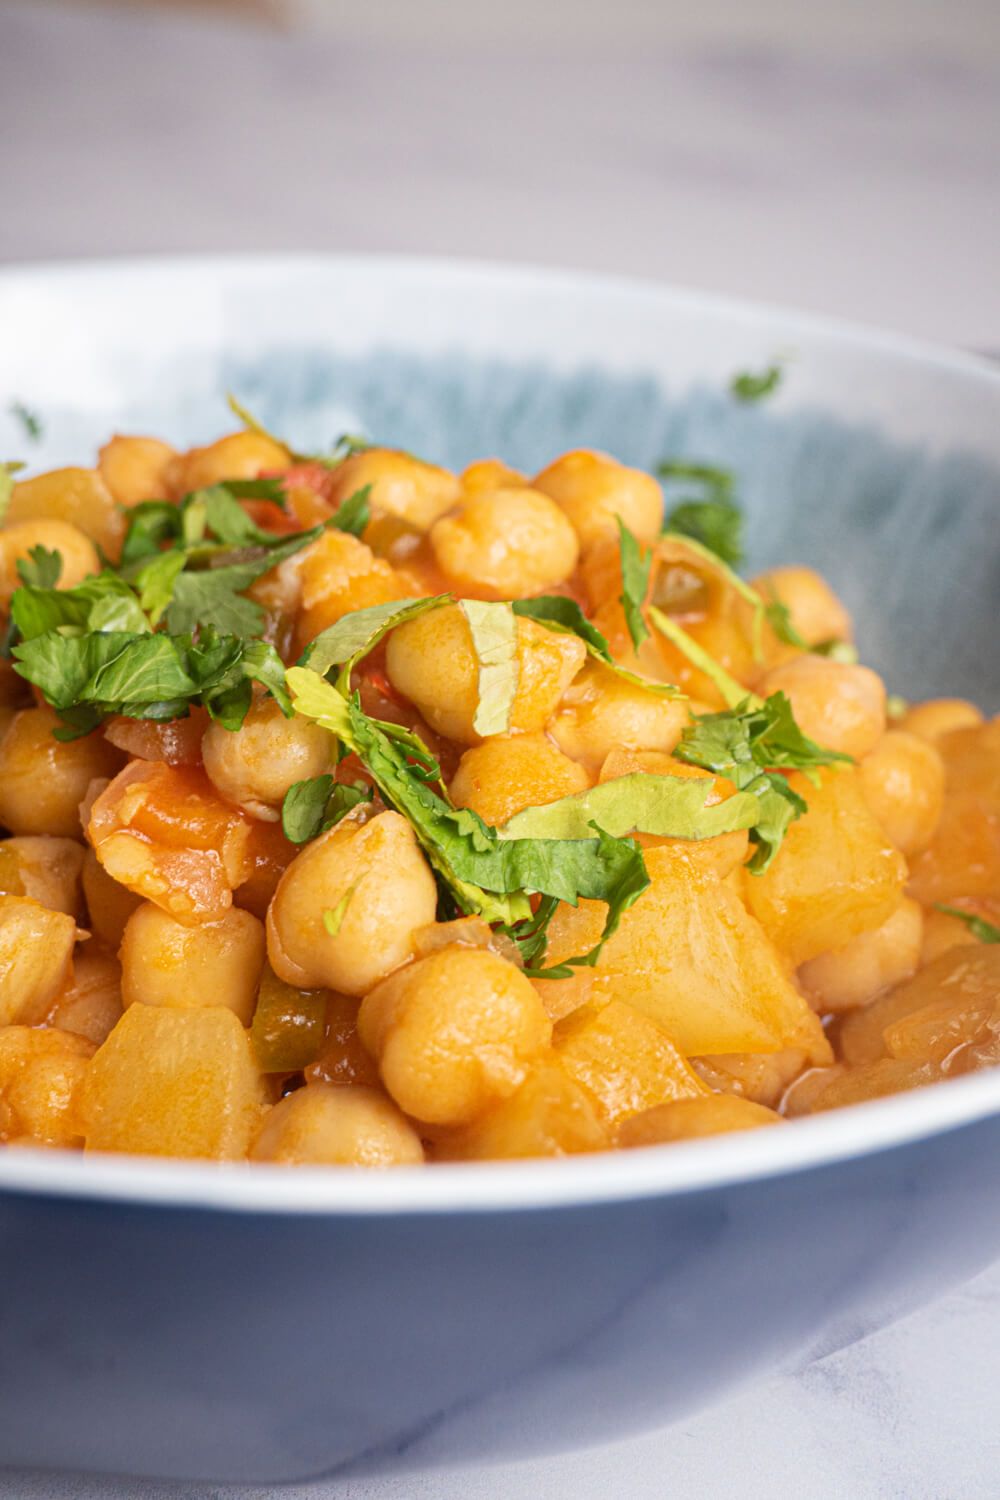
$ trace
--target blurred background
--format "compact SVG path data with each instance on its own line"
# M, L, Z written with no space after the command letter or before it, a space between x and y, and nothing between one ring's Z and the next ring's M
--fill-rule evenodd
M298 248L472 255L625 272L794 304L973 347L1000 348L1000 0L696 0L279 0L118 0L0 0L0 260L145 252Z

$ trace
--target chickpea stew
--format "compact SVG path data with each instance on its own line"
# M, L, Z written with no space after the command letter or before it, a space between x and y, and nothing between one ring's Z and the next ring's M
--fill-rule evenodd
M901 704L857 657L848 610L814 570L787 565L747 583L738 573L740 515L729 480L701 466L666 464L662 477L708 481L668 515L658 479L593 451L568 452L530 478L491 458L454 474L404 453L344 439L329 456L296 453L233 403L245 429L184 453L153 437L113 436L92 466L21 477L0 465L0 826L0 1138L5 1144L218 1159L365 1166L548 1156L648 1145L768 1125L1000 1063L1000 724L960 699Z

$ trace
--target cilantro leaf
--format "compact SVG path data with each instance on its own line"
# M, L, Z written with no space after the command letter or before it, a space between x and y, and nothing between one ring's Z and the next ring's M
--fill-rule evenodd
M730 385L730 392L735 399L746 404L758 401L772 394L778 387L783 376L783 369L780 363L774 362L758 373L747 371L739 373L732 378Z
M37 545L29 549L28 558L19 559L16 564L17 572L24 586L42 589L54 589L62 573L63 562L61 553L48 549L41 545Z
M620 600L624 610L626 622L634 647L638 649L650 634L642 613L652 564L652 553L644 550L634 535L618 515L616 519L619 533L620 556L622 579L622 592Z
M393 628L425 612L454 601L449 593L425 598L401 599L349 612L317 636L305 649L300 659L300 665L307 666L324 677L335 665L342 668L337 686L344 690L354 668Z
M952 906L939 903L935 903L935 908L945 914L955 917L963 922L978 941L987 944L995 944L1000 943L1000 927L977 915Z
M11 616L22 638L28 640L51 631L112 631L148 633L149 625L133 590L115 574L106 570L84 580L72 589L60 590L50 585L27 583L13 592L10 603ZM44 573L44 567L35 571Z
M667 529L675 534L695 539L728 564L737 566L743 558L743 513L739 506L729 500L713 499L696 500L692 499L680 503L669 512L667 518Z
M760 816L755 797L738 792L724 801L708 805L706 800L712 791L712 782L689 777L635 773L604 782L586 791L518 812L498 832L498 838L579 839L588 837L587 829L597 825L608 835L619 838L638 832L690 840L701 840L752 826Z
M804 735L795 721L790 702L783 693L774 693L766 701L745 697L743 703L720 713L698 716L694 724L685 729L674 752L676 758L732 780L738 790L751 792L760 802L759 816L749 835L756 848L748 867L754 873L762 873L772 861L791 822L807 810L807 804L780 772L799 770L814 780L817 769L839 762L851 762L850 756L823 748Z
M166 617L168 628L172 634L183 634L199 627L211 626L223 633L250 635L260 633L266 614L259 604L241 595L257 578L314 541L322 534L324 527L320 525L281 540L276 545L257 549L257 555L241 561L198 570L186 568L176 574Z
M517 690L519 673L516 619L509 604L461 599L459 607L468 625L478 666L477 703L473 724L476 733L484 737L509 731L513 705Z
M372 800L372 789L362 782L349 783L335 782L332 775L327 774L293 784L285 795L281 816L283 830L287 838L296 845L308 842L335 825L350 811L360 803Z
M8 409L12 417L19 422L27 439L32 442L39 442L43 435L43 427L39 416L23 402L15 400L10 403Z
M335 529L360 537L368 525L370 518L370 502L371 484L367 484L352 494L339 506L332 519L331 524Z
M831 639L813 645L809 648L812 653L841 663L854 664L858 662L859 656L857 649L852 642L839 639Z
M721 500L731 498L735 488L735 476L731 470L713 464L677 459L663 459L656 466L656 474L663 481L691 481L699 484L710 498Z

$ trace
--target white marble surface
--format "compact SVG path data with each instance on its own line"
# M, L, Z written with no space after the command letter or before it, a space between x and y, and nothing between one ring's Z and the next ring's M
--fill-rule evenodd
M996 268L1000 246L1000 9L995 0L842 0L833 8L785 0L704 0L696 7L642 0L597 5L511 0L500 6L395 0L362 8L320 0L273 0L298 26L269 30L182 15L0 3L0 259L166 249L361 248L478 254L624 270L809 306L959 343L1000 347ZM738 1494L744 1500L995 1500L1000 1488L996 1394L1000 1381L1000 1267L963 1290L856 1347L748 1391L698 1418L636 1442L526 1465L280 1490L281 1500L701 1500ZM26 1500L260 1500L264 1492L7 1473L0 1494Z

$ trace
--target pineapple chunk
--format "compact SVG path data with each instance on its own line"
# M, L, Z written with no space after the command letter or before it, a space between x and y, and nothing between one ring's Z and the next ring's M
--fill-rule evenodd
M941 1069L932 1062L893 1058L884 1058L847 1069L839 1073L812 1101L812 1112L819 1112L889 1096L938 1081L944 1076Z
M82 1127L78 1107L80 1091L94 1046L87 1039L53 1028L35 1028L17 1025L0 1028L0 1140L69 1147L82 1145Z
M821 786L815 787L799 774L790 777L791 784L808 802L808 812L792 824L777 857L765 874L744 876L746 905L779 949L795 967L819 955L844 946L851 938L881 925L899 905L907 870L902 857L887 841L867 805L854 770L842 769L824 773Z
M922 905L931 906L937 903L952 904L963 898L986 899L1000 895L1000 813L972 791L946 791L943 813L933 840L912 863L909 891Z
M772 1052L800 1046L817 1064L829 1060L830 1050L818 1020L794 986L774 949L731 888L681 848L667 846L645 852L652 885L625 915L594 968L567 982L579 987L580 1002L620 999L659 1023L686 1057L715 1053ZM579 908L560 906L550 928L547 962L558 963L593 946L600 934L606 910L601 903L581 901Z
M653 1145L782 1123L781 1116L764 1106L730 1094L707 1094L701 1097L676 1100L647 1110L624 1121L618 1132L618 1145L624 1148Z
M52 1001L68 979L76 934L76 924L72 917L42 906L30 899L13 896L0 896L0 1027L16 1023L33 1024L43 1019Z
M624 1002L613 1000L604 1006L588 1005L576 1011L555 1031L554 1046L566 1071L589 1090L596 1101L599 1115L607 1125L614 1125L627 1116L674 1099L697 1096L707 1091L664 1030L654 1021Z
M87 1148L101 1151L227 1159L244 1157L260 1120L264 1096L248 1035L231 1009L219 1007L181 1009L133 1004L92 1060L83 1093L83 1110Z
M92 940L80 946L74 957L71 976L53 1003L47 1017L47 1024L86 1038L97 1046L103 1043L122 1015L121 967L115 955Z
M557 1062L546 1060L533 1069L519 1089L463 1130L441 1138L434 1153L438 1159L467 1160L557 1156L604 1150L611 1144L592 1095Z

